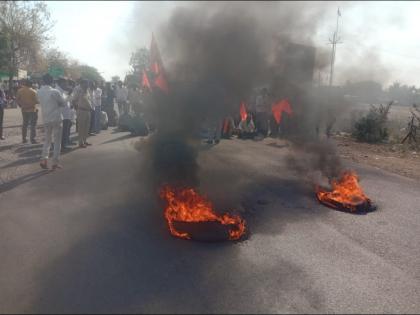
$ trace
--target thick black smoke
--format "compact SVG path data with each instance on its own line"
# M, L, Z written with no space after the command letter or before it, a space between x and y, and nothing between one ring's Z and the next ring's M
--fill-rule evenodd
M311 119L315 104L312 92L311 82L296 75L290 67L285 71L296 54L302 53L293 43L311 45L311 40L328 4L311 3L265 2L201 2L182 4L175 8L169 18L162 23L155 34L161 50L169 81L170 94L155 93L151 98L152 115L157 126L157 131L150 140L149 155L150 168L159 186L164 183L180 186L184 185L193 186L198 185L197 171L198 167L196 160L199 129L204 120L218 122L227 115L238 113L240 101L249 99L255 87L263 85L269 85L273 98L289 97L300 120L296 122L292 139L297 142L302 141L307 144L313 137L317 125ZM327 65L326 61L304 65L310 72L318 65ZM305 145L307 149L316 153L318 149ZM321 157L315 164L317 168L323 161Z

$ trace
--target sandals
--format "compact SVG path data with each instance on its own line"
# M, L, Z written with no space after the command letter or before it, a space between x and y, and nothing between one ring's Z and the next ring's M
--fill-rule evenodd
M40 163L41 168L46 169L48 169L47 160L42 160Z

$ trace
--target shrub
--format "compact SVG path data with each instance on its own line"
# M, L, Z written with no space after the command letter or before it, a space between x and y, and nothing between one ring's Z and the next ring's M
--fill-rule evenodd
M381 142L388 139L389 134L386 125L388 119L388 115L392 102L385 106L381 104L378 108L372 105L367 115L362 117L355 122L352 135L355 138L359 141L363 142L374 143Z

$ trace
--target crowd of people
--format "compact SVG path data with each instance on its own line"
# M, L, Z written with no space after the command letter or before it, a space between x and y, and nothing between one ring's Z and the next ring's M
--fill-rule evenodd
M28 143L27 136L29 128L29 141L33 144L38 143L36 137L39 108L41 110L45 135L45 139L40 164L42 168L48 168L48 159L51 145L53 146L52 169L61 168L59 161L60 153L65 152L71 145L77 145L81 148L85 148L91 145L88 141L88 137L98 134L109 126L118 126L123 131L130 131L139 135L147 135L153 124L144 122L144 94L135 84L127 88L121 80L114 85L109 82L98 82L81 79L76 82L63 76L55 79L46 73L39 84L28 80L23 80L16 90L15 100L22 113L22 143ZM280 133L284 133L288 118L283 118L281 124L275 119L272 110L272 101L267 88L261 88L254 96L236 115L226 117L220 122L213 122L203 121L202 129L208 143L218 143L221 138L228 139L235 135L242 139L252 139L259 137L276 136ZM0 87L0 139L4 139L2 132L4 109L7 104L6 94ZM71 128L76 125L78 143L73 143L70 137Z
M118 118L130 117L132 112L134 117L141 117L142 99L142 94L136 85L126 87L121 80L115 85L110 82L99 82L83 79L76 81L63 77L55 79L50 74L45 74L42 78L42 82L38 83L30 80L22 80L17 87L15 93L15 101L22 113L22 143L28 143L27 135L29 130L29 141L33 144L37 143L37 129L39 109L41 113L45 136L40 164L42 168L47 169L51 146L53 146L52 169L62 168L59 162L60 154L68 150L70 146L77 145L81 148L86 148L92 144L88 142L88 137L98 134L109 126L117 126ZM0 140L5 140L3 133L3 124L4 110L8 104L7 94L0 86ZM71 141L71 127L76 126L78 144ZM118 107L118 114L114 107L115 102ZM129 131L129 127L124 129Z
M236 114L224 118L222 122L212 129L208 138L208 143L218 143L221 138L228 139L235 135L240 139L261 139L269 136L274 137L283 136L290 132L290 126L292 109L290 107L289 110L288 115L282 115L281 121L277 121L273 111L273 102L279 101L270 94L268 88L264 87L256 91L244 107L242 114L240 109Z

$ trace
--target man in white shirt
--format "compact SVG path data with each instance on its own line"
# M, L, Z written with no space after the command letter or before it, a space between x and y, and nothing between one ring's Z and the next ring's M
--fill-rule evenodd
M52 76L48 74L43 76L43 85L39 90L37 94L41 106L45 135L45 139L41 159L40 166L45 169L48 169L47 163L52 140L53 136L54 143L53 164L52 169L54 170L62 167L58 164L61 147L62 129L62 109L65 105L65 101L60 93L57 89L52 88L53 80Z
M100 121L101 117L101 107L102 93L102 89L98 87L96 80L93 85L92 98L92 103L94 110L94 123L93 130L96 134L100 133L101 127Z
M257 95L256 102L256 128L258 133L264 135L262 136L266 137L268 133L268 129L269 123L268 125L269 114L268 116L269 110L269 101L268 90L267 88L263 88L258 96Z
M60 77L57 82L57 86L56 89L60 92L65 102L63 109L62 107L63 123L62 139L61 146L61 151L65 151L70 143L70 135L73 117L74 109L71 108L70 99L68 92L68 81L65 77Z
M143 108L142 95L140 91L136 85L132 85L128 90L128 101L132 111L138 116L143 112Z
M123 113L127 114L129 111L127 100L128 98L128 91L126 87L124 86L123 85L122 81L119 81L115 93L115 97L118 105L119 115L120 117Z

